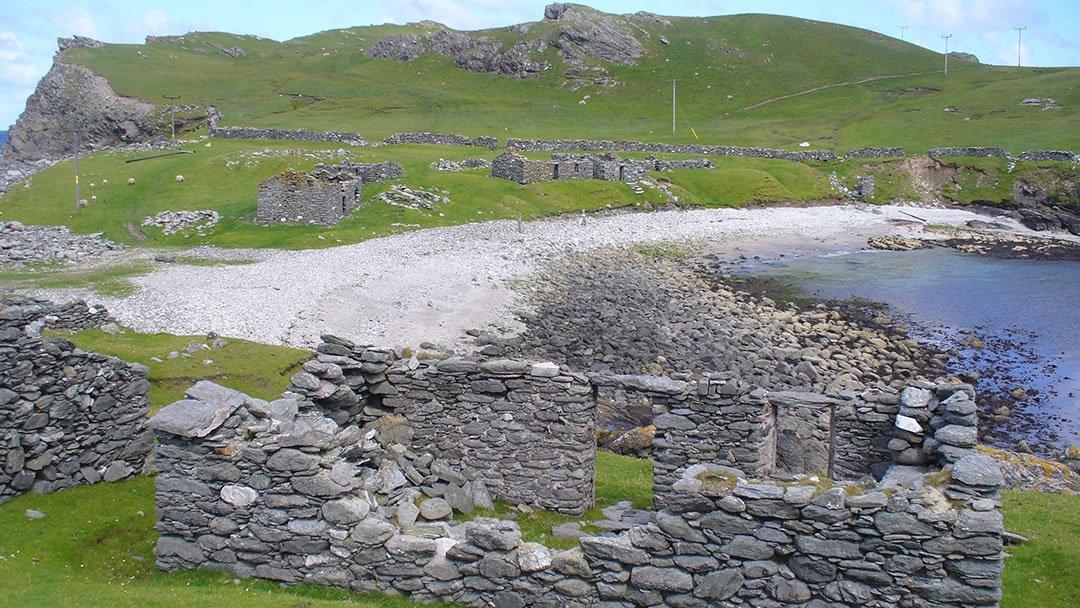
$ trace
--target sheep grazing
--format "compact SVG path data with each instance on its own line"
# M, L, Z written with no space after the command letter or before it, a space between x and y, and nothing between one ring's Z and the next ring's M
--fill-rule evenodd
M132 178L129 178L127 183L128 183L129 186L135 185L135 178L131 177Z
M109 185L108 184L108 180L107 179L103 179L102 181L102 185L105 186Z
M86 199L80 199L78 202L78 208L82 208L87 207L88 203Z
M92 201L90 202L95 202L97 201L97 197L96 195L92 195L90 200Z
M176 175L176 183L183 183L184 181L184 176L182 175Z
M96 184L92 182L90 183L90 187L92 190L96 188Z

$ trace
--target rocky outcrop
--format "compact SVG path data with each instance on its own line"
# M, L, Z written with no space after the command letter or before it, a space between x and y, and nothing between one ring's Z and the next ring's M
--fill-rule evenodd
M374 59L390 59L403 62L413 61L421 55L427 49L420 36L409 34L390 34L383 38L364 53L366 57Z
M160 120L152 104L140 99L120 96L112 88L106 79L85 67L64 63L58 54L51 69L38 84L34 92L27 101L26 108L9 132L8 140L3 149L4 157L31 160L61 156L72 153L74 142L72 134L63 132L68 129L81 129L80 147L85 151L94 147L136 142L151 137L159 128Z
M587 57L631 66L636 64L636 59L644 53L644 48L630 29L611 16L604 16L591 20L582 20L560 28L551 44L559 49L559 54L568 63L574 64L581 63Z
M964 52L954 51L949 53L949 56L954 59L972 63L979 64L980 62L977 56L973 54Z

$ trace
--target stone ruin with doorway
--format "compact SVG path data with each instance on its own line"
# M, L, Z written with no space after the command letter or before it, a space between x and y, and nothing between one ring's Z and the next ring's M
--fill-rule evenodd
M645 180L648 171L683 168L714 168L713 162L703 158L673 161L659 160L652 156L642 160L620 157L613 152L581 155L558 153L551 154L551 160L531 160L511 149L492 160L492 176L523 184L574 179L591 179L628 182Z
M765 391L732 378L700 377L688 382L654 376L581 374L555 364L514 361L423 360L327 335L282 398L268 403L204 381L188 390L188 399L165 407L150 423L157 436L158 566L165 570L207 568L291 583L303 582L479 606L668 607L995 607L1001 595L1003 528L998 490L1003 481L995 462L975 452L975 397L969 385L912 383L902 390L878 389L829 395ZM483 517L454 520L496 500L578 516L594 504L596 395L612 388L648 398L654 413L653 511L604 535L582 534L575 549L558 550L523 540L517 522Z
M401 177L403 168L397 163L344 163L337 165L318 164L313 172L308 173L289 169L264 181L259 184L256 222L261 224L280 223L305 223L323 225L333 225L342 219L362 202L363 184Z

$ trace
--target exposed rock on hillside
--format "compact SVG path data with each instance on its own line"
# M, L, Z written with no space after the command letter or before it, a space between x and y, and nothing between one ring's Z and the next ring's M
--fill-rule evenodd
M545 19L567 23L549 36L525 37L529 30L526 24L509 29L524 37L508 49L500 42L487 37L475 37L443 28L423 38L410 34L391 34L379 41L364 54L369 58L411 61L420 56L428 47L437 53L454 58L456 66L470 71L496 74L513 78L532 77L551 67L540 55L550 46L557 48L561 57L569 64L578 65L590 58L633 66L644 52L644 48L625 18L602 13L583 7L566 4L552 4L545 11ZM630 17L642 23L667 25L671 24L651 14L639 14ZM632 24L648 40L649 34L640 25Z
M57 40L60 52L73 48L95 48L104 46L103 42L87 37L75 35L73 38L67 38L59 37Z
M80 137L80 146L100 146L141 141L153 135L158 121L152 104L137 98L122 97L115 92L105 78L84 67L65 63L58 56L49 72L44 76L27 102L26 108L9 132L9 138L4 150L4 157L33 160L64 155L73 152L72 134L62 132L66 129L79 129L83 131Z
M959 52L955 51L948 53L950 57L958 60L965 61L978 64L980 60L973 54L963 52Z
M392 59L405 62L415 60L427 49L419 36L411 34L390 34L382 39L365 52L365 56L375 59Z

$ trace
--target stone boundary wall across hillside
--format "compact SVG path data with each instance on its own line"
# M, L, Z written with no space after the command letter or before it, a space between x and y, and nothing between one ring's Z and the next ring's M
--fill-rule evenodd
M605 608L657 607L692 608L753 606L838 608L912 606L970 608L996 606L1001 596L1003 519L997 510L1002 476L992 458L973 454L959 460L945 479L910 472L879 487L817 485L811 477L785 485L748 479L740 471L707 462L686 469L653 519L618 534L582 536L576 549L556 550L523 541L517 522L483 518L462 523L449 519L453 511L469 512L475 504L457 495L477 480L452 481L457 472L433 455L406 448L400 425L339 425L294 397L268 403L204 381L188 390L189 399L167 406L150 423L157 433L157 565L165 571L202 568L292 583L306 583L406 595L416 601L442 600L471 606ZM441 489L445 497L424 497Z
M210 137L241 139L266 139L323 142L335 142L358 146L369 145L360 134L349 132L328 131L323 133L317 133L301 129L292 130L282 129L264 129L249 127L224 127L210 126Z
M0 313L0 503L29 490L45 493L83 484L124 479L140 472L153 444L153 436L146 426L149 409L146 393L150 386L145 366L81 350L63 338L42 339L39 334L42 325L66 329L84 329L111 318L103 308L91 308L80 302L59 306L33 301L4 306Z
M481 136L473 138L461 135L423 132L417 133L399 133L391 135L383 141L387 144L409 144L482 147L494 149L498 147L498 138L489 136Z
M905 158L905 152L901 147L883 148L876 148L870 147L851 150L844 154L844 159L854 158L873 159L896 158Z
M778 159L800 162L813 160L822 161L838 160L836 154L830 150L787 151L778 149L692 144L670 144L629 141L583 140L551 140L508 138L505 144L506 149L524 152L565 151L601 151L667 153Z
M1030 150L1022 153L1017 159L1021 161L1051 161L1071 163L1080 163L1080 155L1069 151L1039 150Z
M950 157L990 158L992 157L1009 159L1011 157L1009 153L1003 149L995 147L943 147L929 150L928 155L935 158Z

